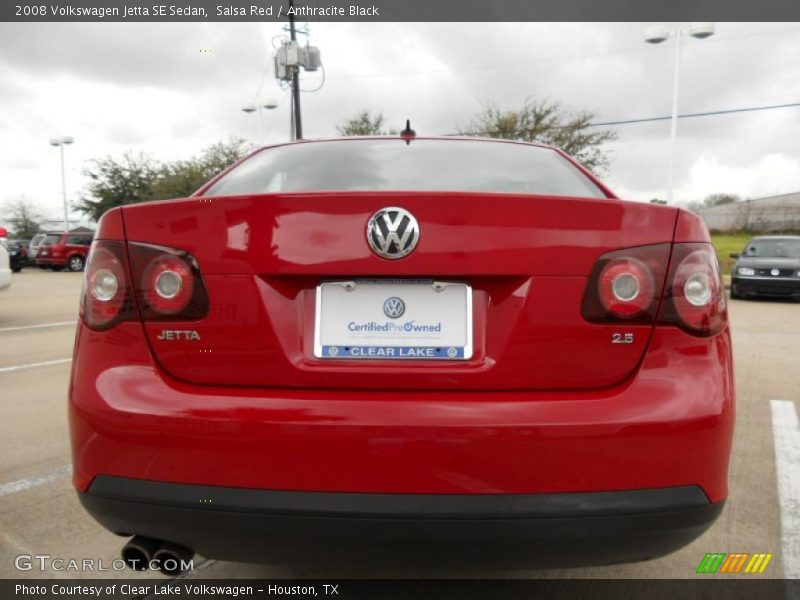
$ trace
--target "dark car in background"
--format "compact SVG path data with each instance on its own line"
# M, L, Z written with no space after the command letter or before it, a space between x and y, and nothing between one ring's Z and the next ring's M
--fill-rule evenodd
M738 259L732 271L732 281L731 294L732 298L765 297L778 297L800 299L800 236L759 236L750 240L741 254L731 254L732 258Z
M16 273L20 272L24 267L35 266L35 262L31 257L28 249L30 240L9 240L8 248L11 270Z
M48 233L46 237L41 243L36 255L36 264L41 268L49 268L57 272L67 267L70 271L78 272L83 270L93 237L95 232Z

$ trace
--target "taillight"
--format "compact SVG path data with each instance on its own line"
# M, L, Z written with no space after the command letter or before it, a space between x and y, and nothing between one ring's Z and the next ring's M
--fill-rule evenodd
M97 330L107 329L124 320L134 320L137 316L136 305L144 321L163 320L180 321L201 319L208 312L208 300L199 270L193 257L182 251L163 247L134 243L126 244L118 241L94 241L87 259L81 308L81 317L89 328Z
M601 256L591 274L584 297L582 311L586 319L593 322L606 322L623 321L631 323L646 323L654 321L664 282L670 247L669 243L657 245L637 247L608 253Z
M208 311L208 299L198 266L194 258L187 253L179 250L158 246L136 243L128 243L137 301L145 321L160 320L196 320L204 317Z
M623 318L635 317L645 312L651 305L655 297L655 284L653 276L649 268L640 260L633 258L618 258L608 263L599 275L599 291L601 302L608 313Z
M194 277L189 266L177 257L169 255L162 255L151 260L145 271L142 286L142 290L146 305L161 314L168 315L177 314L184 310L192 298L194 285Z
M691 333L699 335L712 335L723 328L727 320L727 300L715 252L709 243L684 243L674 245L669 278L670 284L665 293L665 302L659 319L661 323L676 325Z
M94 241L91 246L85 270L80 314L87 326L96 330L106 329L121 321L135 318L135 312L128 282L128 271L124 243L115 241Z
M630 248L609 253L600 257L589 279L582 307L583 317L592 322L654 323L675 325L694 335L709 336L721 330L727 321L726 298L715 253L709 243L679 243L673 245L671 258L669 244Z

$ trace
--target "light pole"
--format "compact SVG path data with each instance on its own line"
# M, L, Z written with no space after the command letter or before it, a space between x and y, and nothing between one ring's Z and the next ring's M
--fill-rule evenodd
M673 84L673 91L670 138L670 152L668 172L667 203L672 205L673 195L678 113L680 74L681 52L682 38L686 35L699 39L705 39L715 34L715 27L713 23L695 23L686 28L675 28L659 25L646 28L644 38L647 43L656 44L662 43L671 37L675 37Z
M63 136L58 138L50 138L50 145L52 146L59 147L60 151L62 188L64 217L64 229L65 233L69 231L68 216L68 206L66 189L65 176L64 146L74 143L74 139L70 136Z
M278 107L278 101L274 99L269 99L255 104L248 104L242 107L242 111L249 114L251 113L258 112L259 125L258 126L258 143L259 145L263 143L263 109L272 110Z

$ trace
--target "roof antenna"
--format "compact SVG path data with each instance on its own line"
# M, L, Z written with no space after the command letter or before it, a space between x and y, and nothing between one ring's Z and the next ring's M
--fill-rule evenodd
M405 141L407 145L410 145L410 141L416 137L416 132L411 128L410 123L410 119L407 119L406 124L406 128L400 132L400 137Z

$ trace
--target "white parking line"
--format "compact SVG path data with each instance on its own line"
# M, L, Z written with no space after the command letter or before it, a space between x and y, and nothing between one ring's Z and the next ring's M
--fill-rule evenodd
M64 358L47 361L18 365L7 367L0 367L0 373L3 373L32 368L47 366L71 362L73 358Z
M45 484L60 478L72 475L72 465L65 465L47 474L28 478L21 480L9 482L4 484L0 484L0 497L25 490L40 485Z
M17 331L32 329L55 327L58 327L70 325L74 325L78 322L75 320L70 320L72 321L56 322L30 325L9 327L4 328L0 328L0 333L6 332Z
M772 419L781 520L782 558L785 578L800 578L800 422L793 402L784 400L771 400Z

